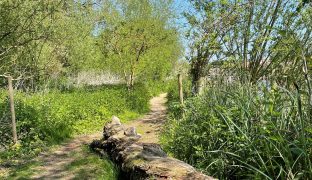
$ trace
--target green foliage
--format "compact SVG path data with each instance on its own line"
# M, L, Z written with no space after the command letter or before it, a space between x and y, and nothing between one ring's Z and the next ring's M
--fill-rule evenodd
M183 109L184 115L181 117L181 108L178 104L171 103L170 114L170 119L167 123L162 139L163 144L168 151L178 158L192 164L206 172L208 174L222 179L312 179L312 159L311 154L312 140L312 135L311 130L312 126L308 112L308 105L304 103L306 98L306 94L299 94L295 91L292 91L273 85L270 89L259 85L222 85L223 89L215 88L210 88L200 96L188 99Z
M21 77L24 81L18 84L20 88L36 90L38 86L43 85L46 81L60 79L66 76L73 75L83 69L96 69L98 60L101 54L96 45L95 37L92 35L96 13L93 8L91 1L76 1L72 0L64 1L60 0L50 1L40 0L36 1L10 0L4 0L0 2L0 63L0 75L5 74L9 74L15 77ZM0 85L4 85L4 79L0 78Z
M88 147L89 146L85 146L82 151L82 154L76 154L72 153L73 158L75 158L75 160L69 164L64 167L64 169L66 169L74 173L75 174L75 178L73 179L88 179L109 180L113 180L118 179L118 168L114 165L112 161L109 160L109 157L103 156L105 157L100 157L92 152Z
M137 84L135 88L134 86L134 89L128 92L128 94L127 103L128 103L130 108L135 111L140 113L144 113L149 111L149 105L147 102L150 98L151 97L149 92L147 88L144 84Z
M281 0L273 1L266 0L258 1L239 0L241 1L219 0L204 1L200 0L189 0L193 8L184 14L190 26L187 36L190 42L190 51L188 58L191 62L190 72L192 79L192 90L196 93L200 93L201 80L205 79L209 89L202 95L187 100L185 108L176 103L170 103L171 119L168 123L164 138L164 142L168 150L176 156L193 164L210 174L221 179L311 179L311 145L311 110L312 100L310 63L311 55L311 4L302 0L286 1ZM300 92L294 88L292 84L301 88ZM266 88L260 82L265 80Z
M69 153L66 158L71 158L72 160L71 162L67 163L61 165L60 170L72 175L75 177L72 179L94 179L113 180L118 178L118 170L116 166L106 157L102 157L102 158L95 154L90 150L89 150L88 146L83 146L81 151L79 153L75 152ZM1 176L0 173L0 178L7 179L31 179L35 175L39 175L40 172L38 167L43 166L45 162L38 161L38 159L28 161L22 164L15 167L11 172L6 175ZM60 158L62 157L57 157Z
M168 94L167 97L169 102L176 101L180 100L179 99L179 95L178 80L176 77L175 79L171 80L168 84L167 90ZM191 97L191 82L189 78L187 76L185 79L184 77L182 82L183 86L183 97L186 99L190 97Z
M172 9L170 11L171 1L159 1L158 3L148 0L125 0L111 1L109 0L104 2L103 9L103 18L105 22L105 26L101 31L101 37L98 42L102 50L105 59L104 63L109 70L119 74L127 82L128 86L133 86L134 80L142 82L150 80L155 81L162 81L171 71L173 65L181 55L179 37L176 28L169 24L172 17Z
M238 1L224 0L213 0L209 1L195 0L188 0L193 8L184 14L190 26L187 37L190 42L190 51L188 58L191 63L191 72L195 93L198 86L198 81L209 73L205 69L212 61L223 61L234 62L235 66L230 73L242 82L247 81L256 82L264 77L285 84L304 80L302 74L303 62L306 58L311 56L311 45L312 39L311 32L311 4L307 5L301 0L286 1L282 0L271 1L269 0L256 1L242 0Z
M61 142L75 134L83 134L101 130L103 126L113 115L120 116L123 122L131 119L136 118L141 114L147 112L149 109L148 101L150 97L147 89L142 86L137 87L129 94L128 90L122 85L116 86L104 86L100 88L96 87L86 87L82 89L74 89L70 92L65 92L53 91L46 93L36 93L29 95L21 92L16 93L15 100L17 128L18 138L20 142L20 147L10 147L11 141L11 134L9 106L5 91L1 92L0 110L1 124L0 129L1 145L12 151L6 151L1 154L7 158L30 153L36 154L46 145L55 144Z

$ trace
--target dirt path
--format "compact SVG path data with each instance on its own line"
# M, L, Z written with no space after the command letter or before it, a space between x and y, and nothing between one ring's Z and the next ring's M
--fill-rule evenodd
M150 105L151 111L147 114L141 118L137 120L128 122L125 127L136 127L137 132L142 135L142 137L139 142L152 143L158 143L159 141L158 135L164 123L166 115L166 108L165 104L167 101L166 96L168 95L165 93L157 97L152 98L150 101Z
M83 154L83 146L87 145L95 139L99 139L101 137L101 133L100 132L95 134L90 135L80 136L67 143L63 145L53 152L51 153L46 153L41 154L38 158L38 162L43 162L39 164L41 165L34 168L33 171L38 172L34 174L36 175L31 176L31 179L72 179L76 178L75 171L71 171L65 166L69 167L69 165L74 163L77 159L75 155L79 154Z
M100 139L102 135L100 132L91 135L79 136L67 143L60 145L57 149L50 152L43 153L38 157L26 164L26 166L21 167L20 170L16 170L11 177L11 179L66 179L112 179L115 177L112 166L109 161L98 158L87 150L87 145L95 139ZM141 142L156 143L159 141L158 134L164 122L166 114L166 94L161 94L161 95L150 100L151 112L137 120L131 121L125 125L129 127L133 126L137 128L137 132L143 135ZM96 173L107 173L103 176L94 176Z
M100 132L90 135L79 136L72 140L66 143L64 143L52 149L47 152L42 153L37 157L33 159L22 160L21 162L16 165L12 166L5 171L2 177L0 173L0 179L66 179L64 180L71 179L113 179L111 180L117 179L117 172L118 172L112 162L107 158L101 158L96 154L90 151L88 147L89 143L93 141L92 140L101 138L101 132Z

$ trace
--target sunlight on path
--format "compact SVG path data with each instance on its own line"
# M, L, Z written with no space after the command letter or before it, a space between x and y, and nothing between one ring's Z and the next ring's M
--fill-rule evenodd
M82 147L83 145L87 145L93 139L100 137L100 133L95 134L87 136L83 136L79 137L64 145L59 149L55 151L51 154L52 153L42 154L39 158L39 162L43 162L41 166L37 167L33 170L40 173L31 177L35 179L40 179L40 178L44 179L49 178L54 179L58 178L67 179L73 179L75 176L74 172L68 171L66 171L66 165L70 165L72 163L76 160L75 154L79 154L78 153L82 154Z
M116 170L113 164L109 160L104 158L102 159L97 155L89 151L88 144L93 140L102 138L102 133L100 132L90 135L79 136L69 142L62 144L54 151L42 153L38 157L15 169L10 174L9 179L66 179L107 179L112 180L117 178ZM129 127L133 126L137 128L137 132L143 135L139 142L158 143L159 140L158 135L165 120L166 114L166 108L165 104L168 100L166 98L167 94L161 94L160 96L152 98L150 102L151 111L140 119L128 122L125 126Z
M147 114L141 118L137 120L128 122L128 123L124 125L127 127L136 127L138 133L142 135L142 137L139 141L139 142L150 143L156 143L160 142L158 136L163 125L166 117L166 110L167 110L166 106L167 98L166 99L167 94L165 93L163 94L162 94L157 97L152 98L150 101L150 105L151 111Z
M63 179L110 179L117 179L116 171L113 164L107 159L102 159L97 155L93 153L88 149L88 145L93 139L97 139L101 137L101 133L99 131L98 133L90 135L79 136L67 143L62 144L57 150L51 152L47 152L43 153L38 157L25 164L20 167L18 167L11 174L8 178L11 179Z

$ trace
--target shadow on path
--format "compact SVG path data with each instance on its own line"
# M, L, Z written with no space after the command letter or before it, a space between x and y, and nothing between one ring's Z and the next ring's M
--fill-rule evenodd
M22 165L11 167L12 170L8 179L60 179L64 180L71 179L108 179L110 180L117 179L116 169L114 165L106 158L101 159L95 154L89 151L87 145L95 139L100 139L103 133L99 132L98 133L90 135L79 136L67 143L62 144L59 148L51 152L42 153L36 158L28 161ZM159 96L151 99L150 102L151 112L137 120L131 121L126 124L127 127L136 127L138 132L144 136L140 140L140 142L155 143L159 143L158 134L161 129L166 117L166 108L165 104L167 100L166 98L166 94L162 94Z
M12 170L10 174L6 179L66 179L106 179L111 180L117 179L117 171L111 161L106 158L101 159L98 155L95 154L89 150L88 145L92 140L101 137L101 133L97 133L91 135L79 136L67 143L62 144L57 150L51 152L47 152L43 153L36 158L25 163L11 168Z
M155 97L150 100L150 104L151 112L147 114L141 118L137 120L128 122L125 126L128 127L136 127L138 133L142 135L142 137L139 141L139 142L148 143L157 143L159 142L159 138L158 136L161 129L166 119L166 114L167 110L166 106L167 98L166 99L167 94L165 93L163 94L162 94L157 97Z

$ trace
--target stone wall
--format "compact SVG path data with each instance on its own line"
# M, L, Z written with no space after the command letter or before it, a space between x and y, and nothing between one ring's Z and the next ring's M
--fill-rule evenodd
M126 129L120 122L118 118L113 118L112 122L105 125L103 133L103 138L100 140L94 140L90 145L91 148L96 151L102 153L107 153L116 164L120 167L123 178L120 179L131 179L135 180L140 179L166 179L189 180L210 180L215 179L199 172L191 166L179 160L167 156L167 154L161 149L160 145L151 143L141 143L137 141L141 138L141 135L137 134L135 127L133 127Z

